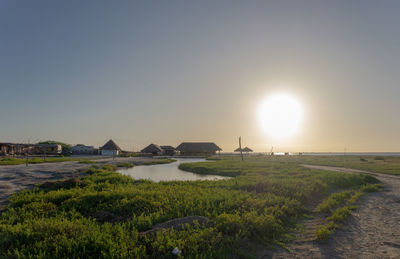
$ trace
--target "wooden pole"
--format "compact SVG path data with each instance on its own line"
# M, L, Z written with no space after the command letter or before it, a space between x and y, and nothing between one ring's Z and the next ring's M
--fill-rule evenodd
M244 161L243 156L241 144L241 135L239 138L239 145L241 157L241 160Z

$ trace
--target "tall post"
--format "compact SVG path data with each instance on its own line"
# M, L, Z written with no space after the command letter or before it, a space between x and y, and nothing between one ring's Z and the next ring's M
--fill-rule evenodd
M243 156L241 144L241 135L239 138L239 145L241 157L241 160L244 161Z
M26 152L26 167L28 167L28 152Z

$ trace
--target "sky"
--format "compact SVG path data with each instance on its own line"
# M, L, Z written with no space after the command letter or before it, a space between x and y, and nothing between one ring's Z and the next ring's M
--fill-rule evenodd
M151 143L175 146L184 141L213 141L228 153L238 146L238 137L242 136L242 144L258 151L269 151L273 145L275 151L305 152L348 151L400 151L400 120L398 114L400 107L400 1L356 1L352 0L334 1L222 1L42 1L2 0L0 4L0 142L34 142L51 139L73 144L82 143L99 147L111 138L124 149L137 151ZM303 117L298 132L283 139L274 139L261 128L257 115L261 102L275 93L284 93L295 97L301 105Z

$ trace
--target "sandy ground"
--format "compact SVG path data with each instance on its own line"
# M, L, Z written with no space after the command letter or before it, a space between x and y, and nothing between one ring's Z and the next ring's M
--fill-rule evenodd
M320 243L311 237L311 232L315 233L317 223L318 219L312 219L305 222L305 230L311 230L309 234L303 233L301 238L288 246L289 251L283 249L260 251L258 258L400 258L400 177L392 176L354 169L324 166L304 165L306 167L310 168L349 173L365 173L373 175L382 182L384 186L382 191L364 196L361 200L358 207L346 221L328 240L324 245Z
M79 177L82 173L80 171L90 167L92 164L84 164L77 162L60 162L58 163L53 163L31 164L27 167L24 165L18 165L0 166L0 211L7 203L8 197L13 193L27 188L31 188L35 185L46 181L67 178ZM116 163L126 161L137 163L152 160L151 158L133 157L126 158L118 157L114 159L110 158L99 159L93 160L99 163Z

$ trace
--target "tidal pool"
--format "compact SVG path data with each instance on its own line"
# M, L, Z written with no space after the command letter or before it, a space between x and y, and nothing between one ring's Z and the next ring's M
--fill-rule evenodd
M126 169L122 169L118 170L119 173L130 176L135 179L146 179L151 180L155 182L166 181L182 181L209 180L214 180L229 179L230 177L219 176L215 175L202 175L184 171L179 169L178 166L182 163L186 163L207 161L204 159L180 158L176 159L175 157L176 162L171 163L167 164L134 166L136 167Z

